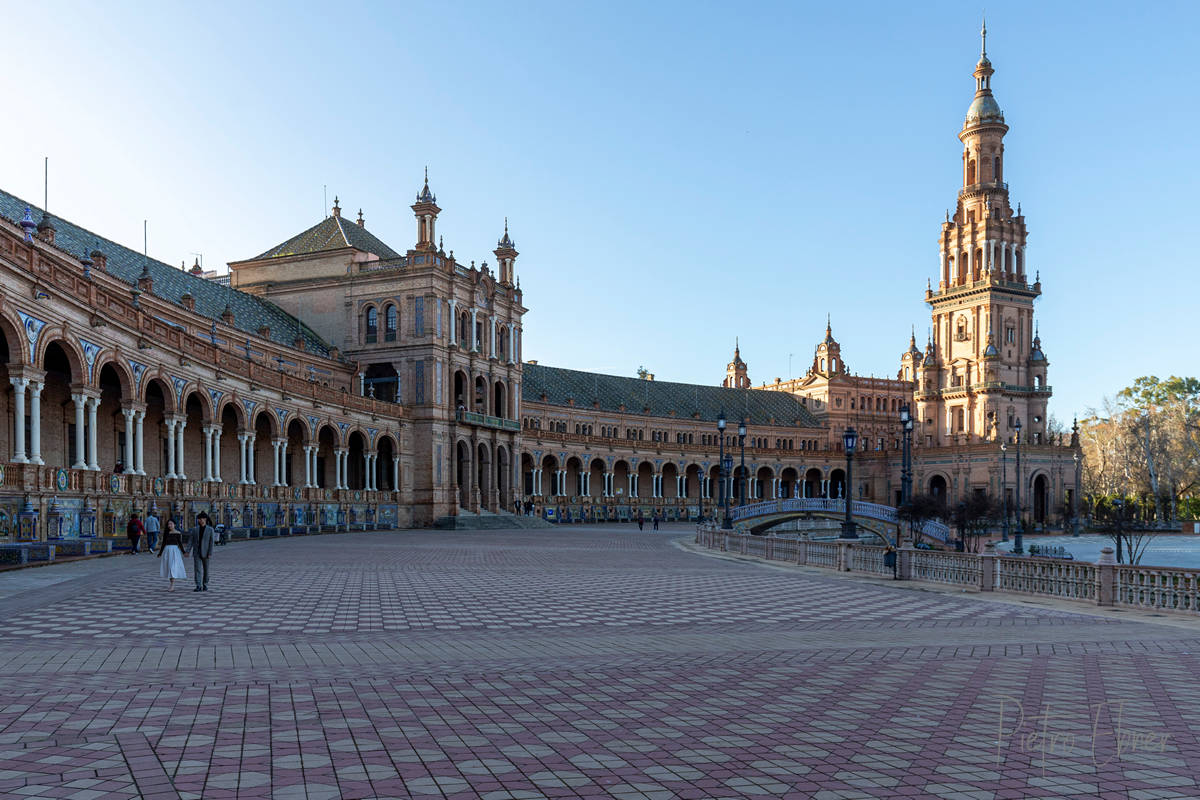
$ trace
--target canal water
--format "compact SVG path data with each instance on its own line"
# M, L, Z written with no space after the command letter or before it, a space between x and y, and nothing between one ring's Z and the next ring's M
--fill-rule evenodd
M1200 536L1175 534L1159 534L1150 541L1139 563L1144 566L1178 567L1200 569ZM1095 562L1099 559L1101 549L1106 546L1115 547L1113 540L1110 536L1090 534L1077 537L1069 536L1027 536L1024 540L1026 548L1031 544L1048 547L1062 547L1077 560ZM996 547L997 551L1011 552L1012 541L1007 543L997 542Z

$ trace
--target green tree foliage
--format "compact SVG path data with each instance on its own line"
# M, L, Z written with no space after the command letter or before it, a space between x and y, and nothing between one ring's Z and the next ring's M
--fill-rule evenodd
M1149 520L1167 526L1182 516L1196 512L1196 495L1200 488L1200 379L1174 376L1164 379L1145 375L1104 403L1104 412L1081 421L1080 440L1084 455L1084 494L1092 508L1094 519L1104 519L1102 510L1097 501L1102 498L1127 497L1132 501L1126 506L1137 517L1140 506L1150 509Z

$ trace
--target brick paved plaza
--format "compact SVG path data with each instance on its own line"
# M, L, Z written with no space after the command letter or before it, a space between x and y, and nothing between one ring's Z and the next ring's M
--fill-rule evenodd
M1019 603L729 560L687 552L677 541L688 528L642 534L628 527L485 533L409 532L341 535L236 544L216 550L210 593L166 592L153 556L117 557L0 574L0 793L3 797L360 798L722 797L1197 798L1200 623Z

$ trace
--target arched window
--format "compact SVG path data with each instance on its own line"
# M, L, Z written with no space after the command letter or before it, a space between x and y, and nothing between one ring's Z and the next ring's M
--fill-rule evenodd
M376 308L372 306L366 309L364 322L365 332L365 343L374 343L377 341L378 329L378 313Z
M385 309L385 333L384 340L390 342L395 341L398 327L398 315L396 305L388 304Z
M968 159L967 180L967 185L976 184L976 163L974 159Z
M1002 162L1000 156L996 156L994 160L994 180L998 182L1003 180L1002 175Z

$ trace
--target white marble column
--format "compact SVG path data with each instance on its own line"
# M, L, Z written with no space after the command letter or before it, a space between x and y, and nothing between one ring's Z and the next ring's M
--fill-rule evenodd
M370 471L371 457L369 453L365 452L363 454L363 466L364 470L363 485L363 490L370 490Z
M176 468L176 452L175 433L177 421L174 417L164 420L167 434L166 437L168 443L167 452L166 478L173 479L177 477Z
M203 481L207 483L212 482L212 444L214 432L213 425L203 426L202 431L204 439L203 452Z
M277 440L272 440L271 444L272 446L272 486L280 486L280 442Z
M454 299L447 300L449 308L449 317L450 321L449 336L450 344L457 344L457 317L456 308L457 304Z
M26 391L29 383L28 379L13 377L10 381L14 389L14 449L13 461L17 463L28 463L25 447L25 421Z
M146 474L144 468L144 423L146 412L143 408L135 411L135 421L134 470L135 474L144 476Z
M244 485L248 483L247 474L247 455L246 444L248 440L248 434L244 433L238 433L239 449L239 484Z
M477 334L477 329L478 309L474 308L471 311L471 327L470 336L472 344L471 349L473 351L478 351L480 343Z
M399 491L399 471L400 461L399 456L393 456L393 482L392 491Z
M212 478L213 482L219 483L223 482L221 471L221 440L223 433L223 426L219 424L213 427L215 430L213 438L212 451Z
M122 413L125 423L125 431L124 452L122 458L124 466L123 474L131 474L135 473L134 455L134 421L135 410L131 408L123 408Z
M256 456L255 452L256 434L252 433L247 433L246 446L246 481L248 485L254 485L257 483L256 470Z
M76 393L71 395L75 406L75 439L76 459L72 465L72 469L87 469L86 454L86 418L85 413L87 404L85 395L81 393Z
M311 445L304 445L303 448L305 467L304 488L312 488L312 470L311 449Z
M176 477L180 479L186 479L185 464L185 440L184 435L187 423L186 418L180 418L176 427L177 443L176 470Z
M36 464L45 464L40 452L41 440L41 393L44 388L44 382L37 380L29 380L30 396L30 443L29 462Z
M97 414L100 401L99 397L87 397L88 417L88 431L87 435L88 441L88 469L96 472L100 469L98 461L97 426Z
M283 439L280 443L279 464L280 476L279 481L279 485L285 487L289 485L288 476L288 451L289 443L287 439Z

